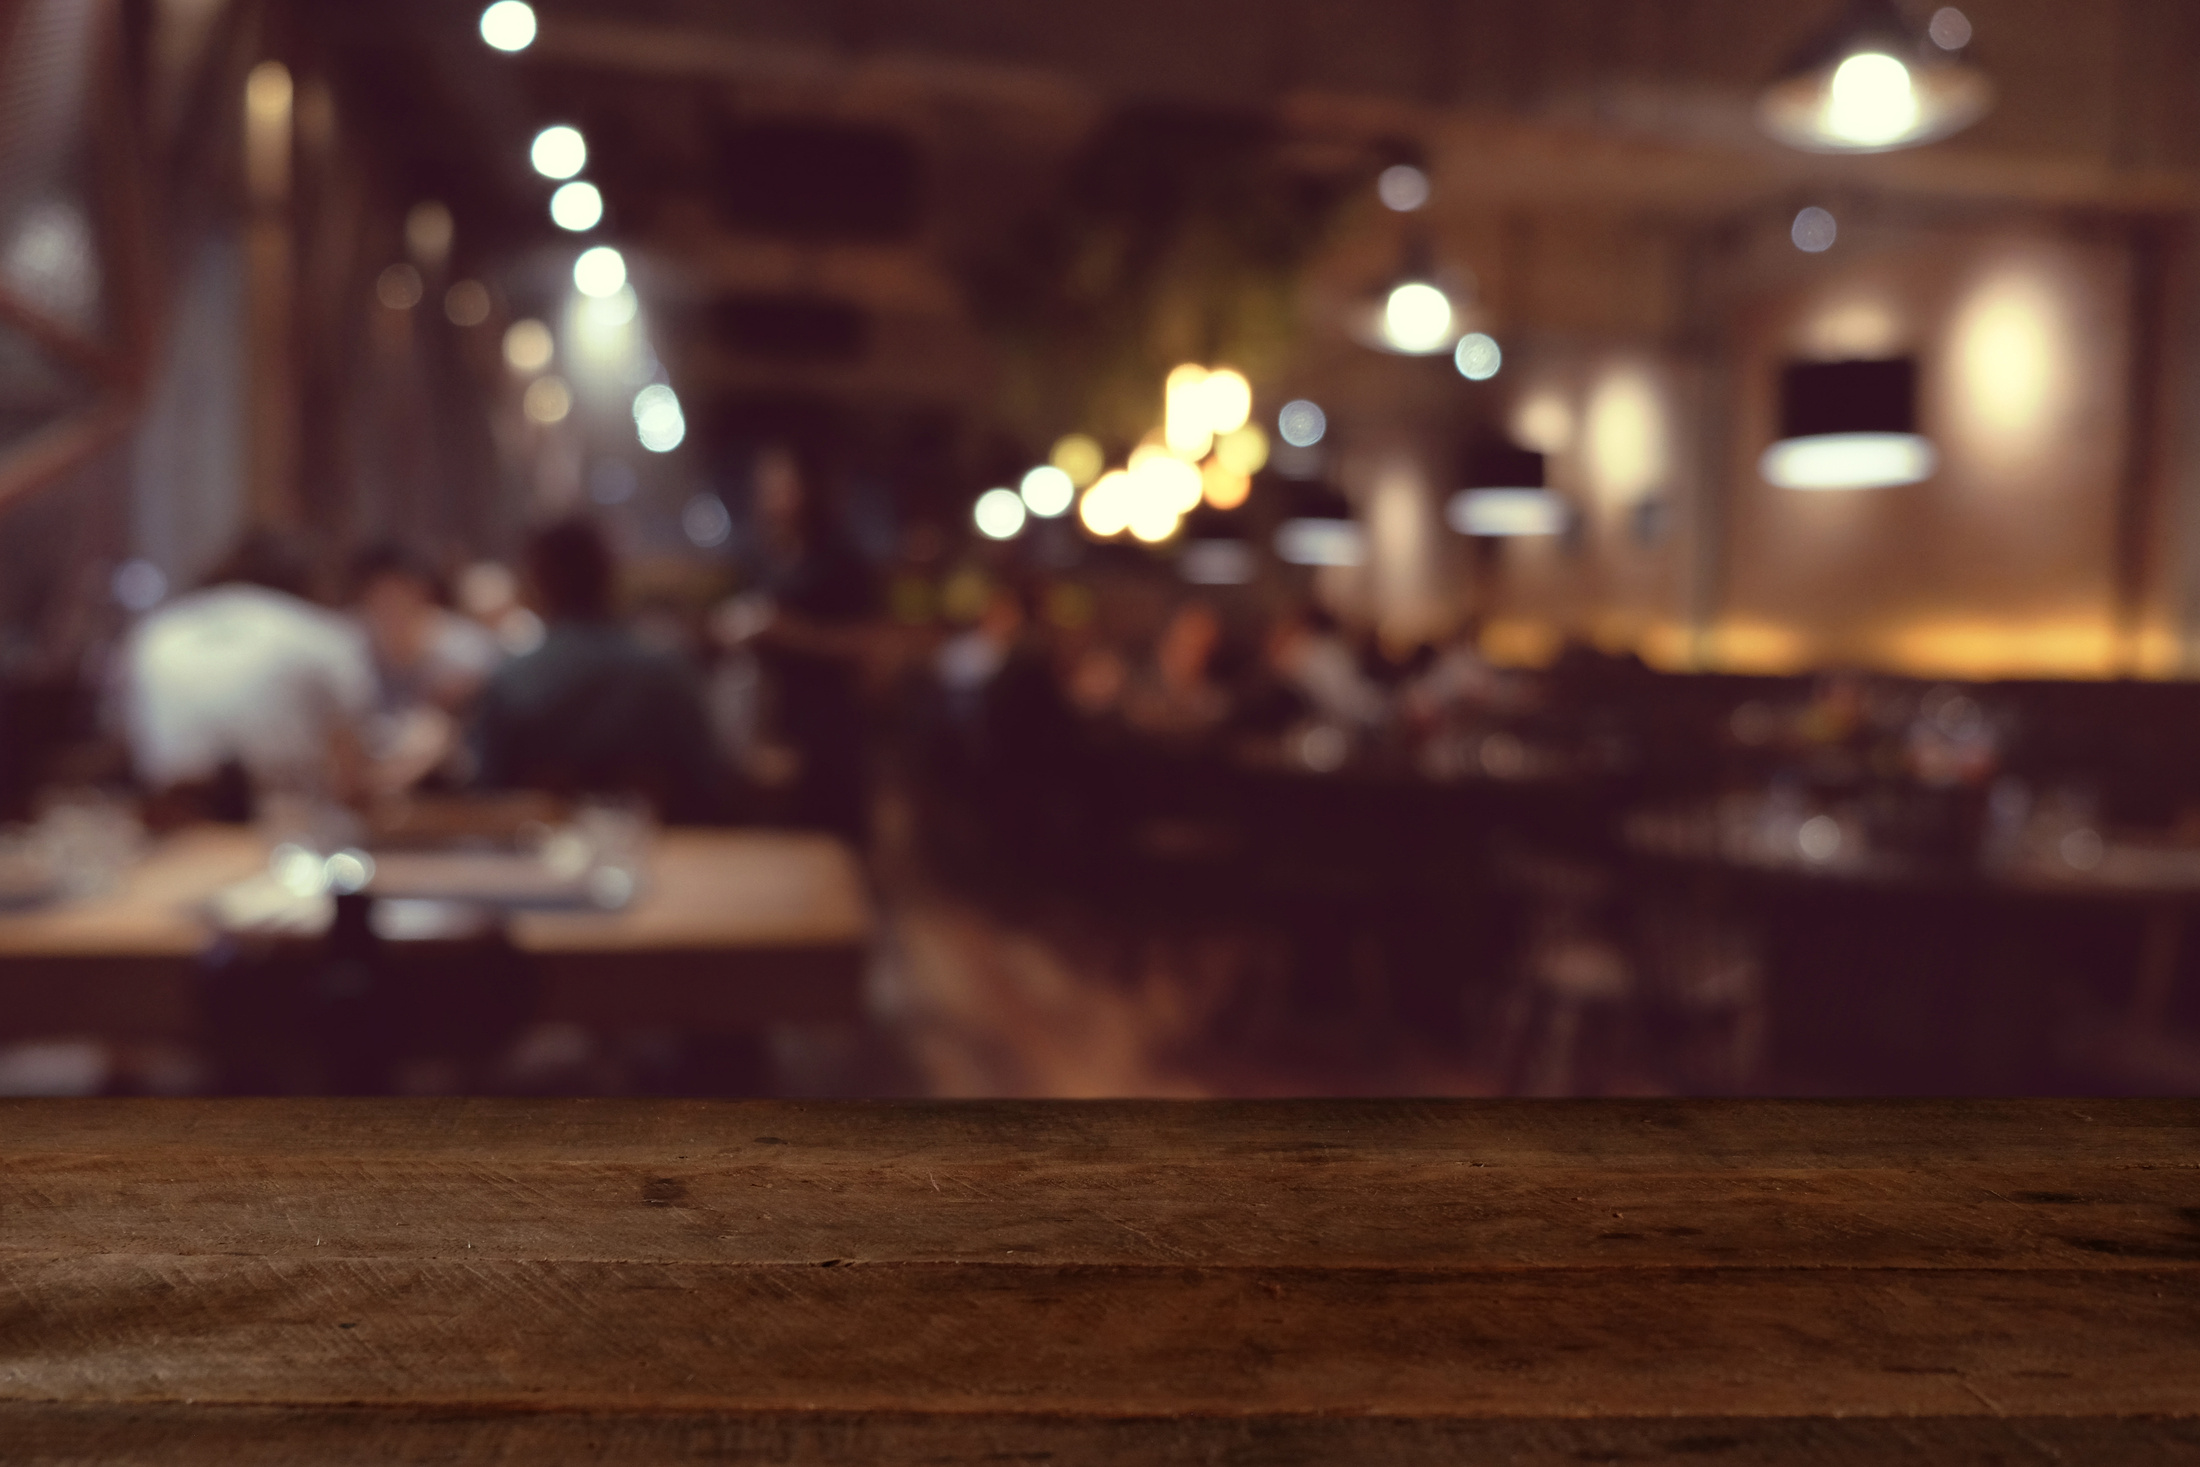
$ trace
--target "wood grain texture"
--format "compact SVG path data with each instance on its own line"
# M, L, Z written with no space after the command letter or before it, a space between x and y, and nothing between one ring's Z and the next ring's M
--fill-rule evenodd
M2181 1102L1785 1103L1780 1102L797 1105L752 1102L318 1102L0 1105L0 1431L31 1460L1160 1461L2177 1461L2200 1451L2200 1107Z

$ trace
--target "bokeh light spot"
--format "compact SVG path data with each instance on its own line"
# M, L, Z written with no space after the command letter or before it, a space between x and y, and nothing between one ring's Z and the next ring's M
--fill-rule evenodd
M444 303L446 317L454 325L469 328L483 324L491 314L492 302L488 289L479 281L469 279L456 282L446 291Z
M535 41L538 28L537 19L532 7L523 0L498 0L483 11L479 24L480 35L488 45L503 52L514 53L524 50Z
M377 279L376 291L378 300L387 308L400 311L409 310L418 305L424 294L424 283L418 270L410 264L400 263L387 267Z
M1326 434L1327 420L1322 409L1312 401L1299 399L1287 403L1280 411L1278 417L1278 430L1285 443L1294 447L1305 448L1318 444Z
M594 184L583 181L565 183L555 191L550 202L550 212L554 223L567 231L583 232L593 228L602 220L604 210L602 196Z
M1812 206L1803 209L1795 216L1791 228L1791 240L1797 249L1807 253L1821 253L1830 249L1836 241L1838 230L1837 222L1830 212L1820 207Z
M506 331L503 341L503 353L507 366L516 373L529 375L542 371L550 365L555 353L554 338L548 326L540 320L529 318L514 322Z
M1027 515L1027 508L1022 497L1014 490L997 486L979 496L973 508L973 520L980 533L999 542L1013 538L1023 529Z
M600 298L614 296L627 282L627 265L619 251L609 246L597 246L584 251L576 261L573 273L575 285L584 295Z
M569 387L561 378L554 376L542 376L530 383L523 396L523 412L534 423L549 425L563 421L571 413L572 397Z
M653 453L667 453L678 447L684 439L686 428L683 408L676 393L669 385L658 383L643 387L634 398L632 408L638 440L644 448Z
M1056 518L1067 512L1074 502L1076 487L1069 474L1059 467L1050 464L1036 467L1025 474L1020 482L1020 496L1025 506L1032 514L1042 518Z
M542 176L553 179L570 179L580 172L587 162L588 150L582 134L570 125L559 124L542 129L533 140L530 151L531 166Z
M1470 332L1460 339L1454 357L1456 367L1462 376L1472 381L1485 381L1497 375L1502 366L1503 357L1500 345L1493 337L1481 332Z
M1429 179L1421 169L1407 164L1398 164L1384 170L1378 177L1377 188L1379 198L1386 207L1397 212L1415 212L1427 204L1431 191Z

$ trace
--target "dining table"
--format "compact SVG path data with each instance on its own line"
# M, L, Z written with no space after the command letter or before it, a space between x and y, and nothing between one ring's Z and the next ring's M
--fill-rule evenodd
M860 1022L874 915L865 875L854 852L836 837L813 832L736 828L668 828L654 834L630 894L612 908L585 901L484 901L483 882L511 869L511 856L393 852L380 859L377 880L391 907L432 905L446 888L527 958L536 976L537 1018L603 1025L670 1025L698 1031L748 1031L785 1023ZM0 1039L70 1034L190 1039L201 1030L198 969L211 947L225 936L220 915L223 895L265 883L273 842L253 826L206 824L161 836L99 891L0 913ZM267 940L314 941L311 924Z

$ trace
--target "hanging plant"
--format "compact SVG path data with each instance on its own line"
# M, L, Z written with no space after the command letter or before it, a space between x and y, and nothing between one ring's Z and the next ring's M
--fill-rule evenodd
M1123 112L1099 130L1068 169L1060 195L1025 219L997 250L970 262L965 283L979 322L994 335L1005 361L997 410L1005 428L1036 444L1076 428L1126 446L1155 425L1166 373L1181 361L1231 363L1257 380L1282 363L1298 332L1299 274L1328 236L1353 182L1291 168L1272 124L1240 115L1144 107Z

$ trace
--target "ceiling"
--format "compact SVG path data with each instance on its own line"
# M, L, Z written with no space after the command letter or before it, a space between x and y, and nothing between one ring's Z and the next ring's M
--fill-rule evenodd
M1082 148L1125 110L1243 119L1263 130L1273 154L1311 179L1350 184L1400 156L1423 162L1436 183L1433 206L1414 226L1489 262L1499 238L1536 240L1539 259L1577 262L1579 280L1516 293L1515 314L1572 329L1656 330L1675 313L1642 310L1643 291L1604 286L1661 270L1692 234L1828 192L1890 208L2184 216L2200 204L2200 8L2182 0L1971 0L1977 54L1998 85L2000 106L1968 135L1934 147L1864 159L1798 155L1763 140L1749 124L1752 92L1838 5L1765 5L1759 0L1362 0L1049 0L538 0L540 39L519 57L490 52L473 33L473 4L391 0L386 4L297 6L293 43L328 66L346 123L382 156L393 189L447 199L459 214L461 250L508 261L567 244L543 217L548 186L526 167L526 139L551 120L583 127L609 207L606 229L635 255L646 285L685 323L674 339L683 385L711 393L811 391L895 402L968 402L1002 370L970 308L972 272L1062 192ZM1395 248L1395 223L1364 207L1334 239L1330 262L1375 262ZM836 186L805 188L805 166Z

